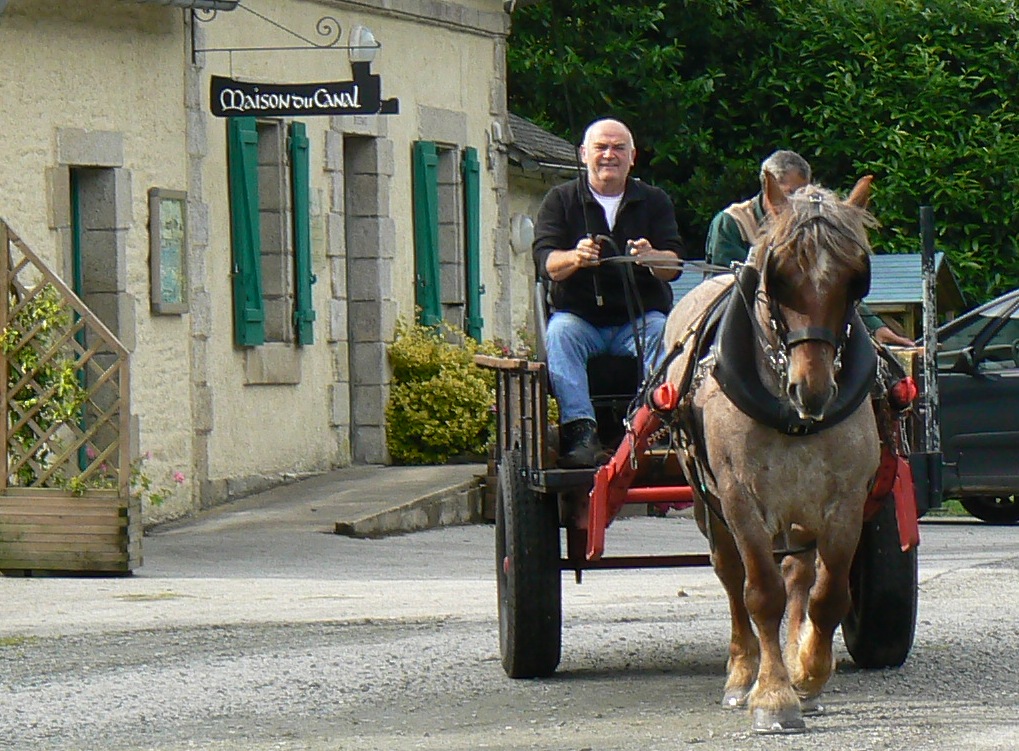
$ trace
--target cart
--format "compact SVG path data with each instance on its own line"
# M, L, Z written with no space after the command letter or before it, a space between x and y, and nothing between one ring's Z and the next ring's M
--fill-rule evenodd
M556 432L549 419L549 381L543 360L477 355L476 365L495 371L497 422L495 453L497 472L495 519L500 648L504 670L512 678L546 677L554 673L562 657L562 573L572 570L578 585L588 570L702 566L710 565L709 554L696 552L614 556L607 554L607 531L626 504L693 505L694 493L685 480L677 453L660 445L670 411L676 407L680 395L670 382L641 389L620 387L620 374L636 373L636 360L595 358L588 369L602 444L616 447L606 463L596 469L561 469L556 466ZM865 523L851 572L852 607L842 624L843 639L855 663L864 669L899 666L908 658L916 621L918 518L940 500L928 479L930 458L919 443L916 417L900 419L900 448L916 444L918 451L886 450L865 513Z

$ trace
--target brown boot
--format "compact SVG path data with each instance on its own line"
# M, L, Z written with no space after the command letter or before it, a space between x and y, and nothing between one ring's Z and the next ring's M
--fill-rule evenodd
M563 468L583 468L596 466L598 454L601 449L597 434L597 423L589 419L578 419L562 425L560 431L560 453L558 465Z

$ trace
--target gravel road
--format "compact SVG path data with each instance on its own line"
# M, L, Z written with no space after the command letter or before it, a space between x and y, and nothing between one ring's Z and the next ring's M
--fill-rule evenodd
M720 709L729 616L721 587L708 569L588 572L581 586L564 577L563 661L553 679L516 682L505 677L499 661L491 526L449 528L368 542L315 532L272 545L268 534L222 523L211 528L170 530L145 539L146 563L135 576L120 578L0 578L0 748L21 751L263 751L547 749L553 751L619 751L769 749L824 751L884 749L1019 749L1019 680L1019 530L958 521L922 524L920 613L914 649L903 669L873 672L856 670L837 636L839 667L825 698L826 714L808 719L808 734L781 738L752 736L746 713ZM619 518L608 533L609 552L702 552L705 546L689 518Z

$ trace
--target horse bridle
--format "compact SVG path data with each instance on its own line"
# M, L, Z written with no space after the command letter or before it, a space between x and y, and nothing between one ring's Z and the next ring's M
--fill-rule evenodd
M762 260L761 284L758 291L759 296L763 287L764 301L767 305L769 321L778 346L773 346L770 340L764 333L749 301L744 299L759 344L775 374L779 377L783 390L787 386L788 372L791 352L795 347L808 342L820 342L830 345L835 352L833 366L835 376L841 369L841 357L849 332L849 325L857 303L868 294L870 284L869 251L866 255L868 267L865 281L854 282L849 289L849 300L842 326L837 333L825 327L811 326L791 330L777 299L768 293L768 277L772 256L775 250L791 243L804 227L811 223L822 222L829 228L866 251L866 247L821 213L822 197L818 195L811 195L808 200L817 207L817 213L802 219L791 230L787 239L778 246L769 245Z

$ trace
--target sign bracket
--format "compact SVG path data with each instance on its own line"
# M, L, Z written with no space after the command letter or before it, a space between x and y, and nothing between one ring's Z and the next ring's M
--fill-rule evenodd
M197 64L197 54L202 53L222 53L268 51L305 51L328 50L353 51L377 51L382 45L372 37L366 43L341 45L342 28L338 20L331 16L321 16L316 23L315 30L320 39L316 41L297 32L239 2L234 9L244 11L303 43L299 45L291 45L240 47L197 47L196 31L197 23L209 23L215 20L219 11L203 9L192 9L192 62Z

